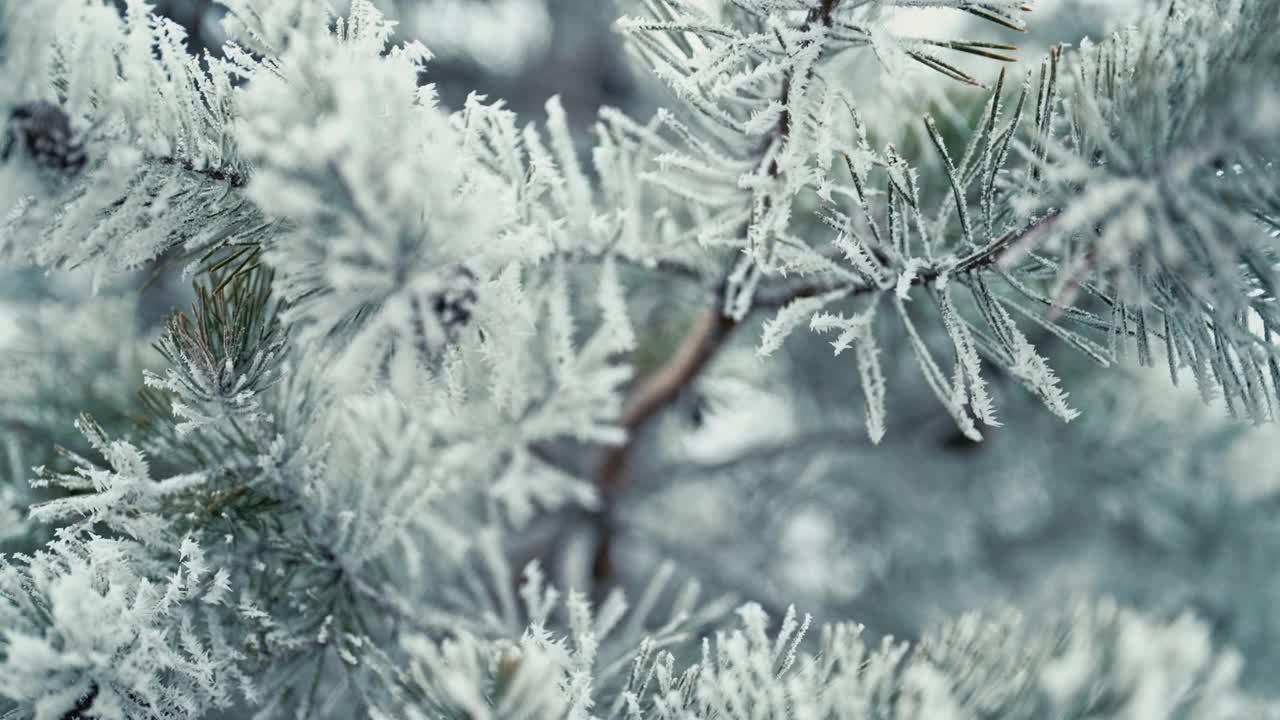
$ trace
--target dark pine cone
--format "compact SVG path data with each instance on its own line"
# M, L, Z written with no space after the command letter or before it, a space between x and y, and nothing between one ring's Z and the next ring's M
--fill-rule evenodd
M470 321L472 307L478 299L474 290L470 288L447 290L432 296L432 309L441 324L447 329L451 329L464 326Z
M476 276L464 266L459 266L453 269L453 274L449 286L430 296L431 309L440 325L447 331L452 331L465 326L470 322L472 311L478 299L475 289Z
M475 275L462 266L452 269L452 277L445 281L440 288L419 299L414 297L413 308L418 336L417 345L420 352L428 354L457 339L460 332L470 324L478 297L475 287Z
M86 161L85 149L74 137L68 115L58 105L45 101L36 101L19 105L10 114L4 133L0 138L0 160L6 160L13 153L24 153L40 166L70 173L74 173L83 167Z

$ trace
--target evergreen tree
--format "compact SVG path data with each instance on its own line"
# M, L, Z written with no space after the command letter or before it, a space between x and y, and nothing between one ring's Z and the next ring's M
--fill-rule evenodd
M1010 41L1032 18L1022 0L645 0L617 23L620 40L672 99L650 118L603 108L586 149L557 96L536 124L477 92L447 108L431 81L432 53L366 0L337 13L315 0L221 0L225 41L212 50L142 0L0 0L0 258L12 269L0 307L0 425L6 460L0 471L0 566L0 717L33 720L227 717L828 719L915 718L1280 718L1273 690L1246 673L1245 657L1268 674L1277 664L1270 570L1279 489L1261 458L1280 408L1276 242L1280 234L1280 1L1162 0L1102 40L1053 45L1024 72ZM721 422L734 377L779 384L784 409L742 428L718 426L719 448L682 446L682 438ZM192 303L154 327L139 317L137 285L190 283ZM899 10L973 17L955 39L915 37L895 21ZM1064 447L1004 440L1051 422ZM1118 576L1181 551L1190 566ZM952 84L914 107L922 72ZM957 590L947 602L920 594L929 581ZM1072 601L1047 596L1072 587L1100 595ZM1116 556L1105 538L1123 534L1133 555ZM864 609L867 628L834 616ZM1057 545L1075 529L1078 554ZM1070 462L1071 487L1051 469ZM865 81L869 66L894 92Z

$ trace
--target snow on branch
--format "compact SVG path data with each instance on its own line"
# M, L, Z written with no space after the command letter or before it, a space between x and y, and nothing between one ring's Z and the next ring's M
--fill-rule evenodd
M1078 416L1048 359L1057 340L1103 365L1125 358L1191 369L1207 398L1219 393L1237 415L1273 420L1280 388L1276 279L1277 44L1272 0L1170 0L1142 23L1093 46L1054 49L1025 75L987 69L1016 49L1005 41L900 37L887 21L895 8L964 11L1000 34L1023 29L1021 0L730 0L718 14L691 0L647 0L645 15L619 24L638 57L682 102L644 122L604 109L588 157L555 97L540 128L478 94L449 111L422 80L432 55L419 43L394 41L394 24L365 0L340 17L312 0L228 0L222 56L190 56L181 29L138 0L41 0L0 5L0 257L16 264L88 269L99 283L168 254L196 274L196 304L168 321L157 343L164 365L145 374L144 416L117 435L84 416L77 426L96 458L72 451L38 469L32 518L59 529L39 553L0 559L0 711L5 718L196 718L239 701L265 716L724 718L1144 717L1254 718L1263 710L1237 689L1235 656L1215 651L1197 620L1162 621L1102 603L1042 621L956 619L913 644L866 645L856 624L811 625L791 611L775 631L755 604L697 643L726 605L668 589L665 569L629 612L620 592L593 604L581 587L559 595L532 565L516 592L505 543L539 517L586 509L605 519L645 424L682 394L755 310L773 310L757 347L768 357L805 325L854 361L866 399L865 430L877 442L893 427L884 342L897 337L942 409L970 440L1002 424L990 373L1000 367L1064 421ZM892 74L912 63L965 85L977 121L958 130L925 115L918 149L866 129L856 91L833 68L839 54L868 50ZM628 303L635 290L622 267L666 271L715 291L666 365L631 389L628 355L645 340ZM550 444L605 450L591 481L551 461ZM954 53L987 63L967 70Z
M95 537L78 538L66 533L32 556L0 560L0 694L0 707L11 717L52 718L75 717L90 711L94 717L116 720L136 718L199 718L214 710L230 708L238 697L254 697L256 685L240 664L247 658L237 634L244 630L227 628L232 604L227 571L206 566L201 547L188 539L182 543L179 555L162 566L132 542Z
M1233 414L1259 421L1275 418L1278 397L1275 298L1277 257L1270 219L1280 205L1275 158L1280 150L1280 125L1275 120L1280 101L1274 82L1275 58L1280 49L1275 34L1266 29L1276 9L1272 3L1217 0L1202 3L1172 2L1137 25L1071 54L1058 91L1043 98L1038 136L1020 149L1037 160L1014 201L1019 208L1061 208L1055 241L1039 249L1058 278L1049 292L1056 306L1070 305L1078 295L1099 296L1114 307L1112 333L1117 353L1136 348L1139 361L1153 365L1152 342L1162 342L1176 382L1177 368L1191 367L1207 399L1219 394Z
M102 282L122 270L136 268L176 246L202 252L235 239L242 241L263 237L271 229L237 191L249 172L232 139L234 68L220 58L189 56L184 31L171 21L153 16L144 2L130 1L124 14L98 0L52 0L28 5L39 12L5 8L4 22L14 38L47 38L48 47L5 53L3 75L25 79L9 92L0 93L0 114L11 122L0 142L0 156L14 156L18 162L4 166L0 179L6 197L5 218L0 224L0 256L11 262L33 262L43 266L90 267ZM54 156L49 143L67 146Z
M1037 622L1009 613L992 617L969 615L933 628L915 646L889 638L869 647L861 625L834 622L811 630L812 619L790 609L775 628L759 605L746 604L737 609L737 622L701 640L701 653L688 663L684 650L653 637L637 646L626 675L602 671L595 650L622 610L609 602L594 612L572 595L567 602L568 627L555 632L539 621L518 638L485 641L468 633L437 643L414 637L405 644L413 659L404 676L411 697L440 712L460 712L476 718L526 717L683 718L724 718L750 710L750 717L784 720L821 717L874 718L1035 718L1083 713L1102 718L1243 718L1263 716L1271 709L1238 689L1239 656L1212 648L1205 624L1187 615L1168 623L1107 602L1080 605ZM427 717L413 705L406 706L407 717ZM375 717L400 717L389 711Z

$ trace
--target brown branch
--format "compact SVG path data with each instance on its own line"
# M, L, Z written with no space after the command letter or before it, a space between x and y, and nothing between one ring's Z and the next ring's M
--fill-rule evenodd
M674 402L685 388L690 386L725 344L738 324L736 320L723 314L718 304L703 311L684 338L681 345L664 366L650 376L635 389L624 408L621 424L629 436L624 444L606 449L595 473L595 483L601 494L603 509L596 517L597 543L591 570L593 579L599 584L612 575L610 557L612 520L610 516L616 499L625 485L628 468L640 434L651 419Z
M717 306L703 311L684 338L681 345L665 365L638 386L625 405L620 425L633 437L659 412L674 402L682 390L695 380L722 346L737 325L734 319L723 314ZM597 485L607 496L619 489L625 472L626 464L634 443L629 442L621 446L611 448L606 452L597 472Z
M699 316L675 353L665 365L638 386L625 404L621 424L628 434L628 438L623 445L607 449L596 470L595 483L602 496L603 510L596 516L597 540L591 573L598 590L612 574L610 557L612 524L611 516L615 499L625 485L628 467L638 439L648 422L677 399L683 390L691 384L725 345L739 322L724 315L717 293L716 301ZM833 13L841 0L822 0L820 5L811 10L802 28L807 31L816 23L831 27ZM789 111L783 110L774 133L775 140L785 141L790 133L792 120ZM791 90L792 82L789 76L784 78L781 95L784 106ZM775 157L769 164L769 175L778 176L780 168Z

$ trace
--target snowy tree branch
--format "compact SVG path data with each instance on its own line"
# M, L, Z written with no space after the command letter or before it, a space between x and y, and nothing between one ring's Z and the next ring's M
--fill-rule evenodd
M611 575L610 562L611 504L623 489L631 456L651 419L677 399L686 388L693 383L729 340L740 321L725 311L721 299L734 271L731 266L718 283L715 305L701 313L686 334L678 349L664 365L632 391L624 407L621 424L628 434L624 445L607 449L595 472L594 482L605 499L605 509L599 513L597 545L592 564L592 578L603 584ZM829 27L840 0L823 0L809 12L801 29L802 34L817 24ZM784 109L778 119L769 143L785 143L791 131L791 114ZM780 101L785 102L791 91L792 79L789 75L783 79ZM776 157L770 161L768 173L776 178L782 171Z

